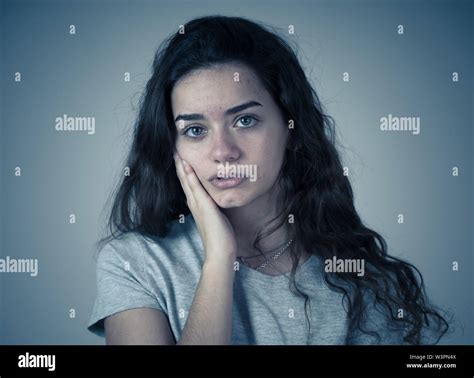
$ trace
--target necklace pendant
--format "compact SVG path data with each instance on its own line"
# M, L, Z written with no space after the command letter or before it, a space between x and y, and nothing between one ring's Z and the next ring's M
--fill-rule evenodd
M248 262L244 261L244 260L242 256L238 256L240 257L237 257L237 262L238 260L239 264L246 265L244 266L250 267L250 264Z

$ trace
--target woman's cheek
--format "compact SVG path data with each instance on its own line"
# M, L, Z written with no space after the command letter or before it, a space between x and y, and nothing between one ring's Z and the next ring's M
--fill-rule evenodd
M206 177L204 173L201 170L199 166L194 165L194 167L192 164L193 169L196 174L196 175L203 186L206 186L208 182Z

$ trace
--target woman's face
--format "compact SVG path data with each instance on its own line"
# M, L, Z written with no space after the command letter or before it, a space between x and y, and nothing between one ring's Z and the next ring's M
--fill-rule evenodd
M226 63L213 68L206 68L193 71L179 80L174 87L171 94L173 116L177 130L176 148L182 159L192 166L203 186L219 207L224 208L241 207L268 193L275 183L282 165L288 134L287 120L284 120L278 107L252 70L243 64L235 63ZM214 175L225 179L211 179Z

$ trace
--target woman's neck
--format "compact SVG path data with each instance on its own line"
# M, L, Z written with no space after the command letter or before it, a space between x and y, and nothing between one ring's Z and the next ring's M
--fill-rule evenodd
M274 218L277 214L277 201L274 193L268 195L259 197L249 204L245 206L236 208L223 209L223 211L228 218L233 227L240 256L251 256L258 253L253 246L258 231L262 231L264 226ZM260 245L264 252L278 248L288 242L288 229L285 222L284 225L261 240ZM265 231L269 230L275 223L274 221Z

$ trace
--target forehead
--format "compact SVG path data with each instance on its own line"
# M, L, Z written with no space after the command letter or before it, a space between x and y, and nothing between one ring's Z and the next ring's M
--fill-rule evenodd
M193 71L179 80L174 87L171 94L172 105L174 116L183 113L199 113L214 116L220 115L226 110L243 102L251 100L255 100L261 102L264 106L264 102L268 100L269 95L261 84L260 80L252 70L246 66L241 64L223 64L215 67L200 69Z

